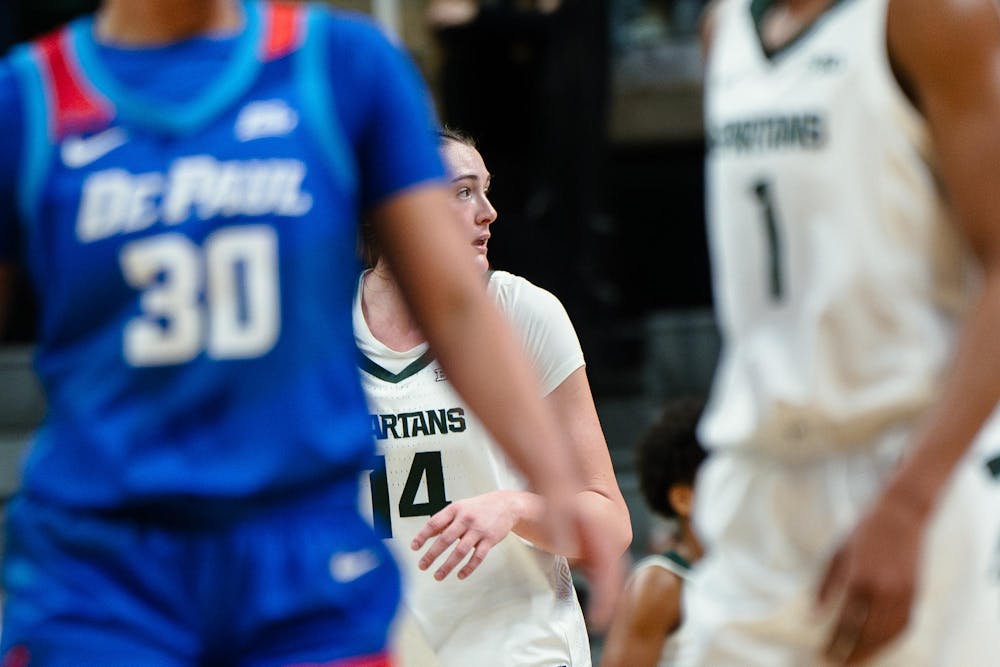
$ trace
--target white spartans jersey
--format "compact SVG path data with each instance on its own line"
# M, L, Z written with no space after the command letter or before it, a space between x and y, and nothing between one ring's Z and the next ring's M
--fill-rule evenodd
M385 464L370 475L370 494L363 492L362 502L372 509L402 567L404 582L404 611L413 617L407 625L417 631L441 667L549 667L590 665L589 641L566 559L536 548L513 533L493 548L478 569L464 581L456 578L457 568L443 581L435 581L433 573L451 551L446 551L427 572L416 567L421 553L409 549L410 542L428 518L451 502L500 489L524 489L524 482L448 382L444 372L423 345L403 353L392 351L373 337L362 315L360 282L353 315L356 340L361 351L362 383L368 400L379 460ZM488 288L522 340L541 378L543 394L548 394L584 363L581 347L564 308L554 296L519 277L503 272L492 272ZM400 659L408 667L405 641Z
M853 447L877 440L882 433L903 434L905 425L934 398L956 336L956 322L968 300L966 253L950 226L930 161L928 130L895 81L886 53L886 0L837 0L799 37L776 53L765 53L754 21L774 0L723 0L718 7L707 68L705 114L710 147L707 170L710 243L717 313L723 337L723 351L700 436L709 447L754 447L793 457Z
M656 554L645 557L634 566L630 579L634 579L640 570L651 567L656 567L667 571L682 580L684 586L695 585L694 572L690 563L676 552L669 551L661 555ZM663 645L656 667L676 667L684 642L683 622L681 626L668 635Z

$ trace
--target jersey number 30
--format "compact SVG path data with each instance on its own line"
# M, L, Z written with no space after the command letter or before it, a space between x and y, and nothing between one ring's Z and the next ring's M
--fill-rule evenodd
M126 324L123 336L123 355L130 365L140 367L175 365L190 361L203 352L212 359L245 359L261 356L273 347L280 331L279 292L277 262L277 238L274 230L266 226L235 226L217 230L208 236L200 247L180 233L167 233L131 242L122 248L119 261L128 286L141 291L140 313Z
M441 452L437 451L415 452L399 501L398 510L400 518L424 516L432 516L451 503L446 497ZM371 494L375 527L383 538L392 538L390 498L385 460L384 456L376 456L378 464L375 470L370 472ZM417 502L417 495L423 481L426 481L427 498L425 502Z

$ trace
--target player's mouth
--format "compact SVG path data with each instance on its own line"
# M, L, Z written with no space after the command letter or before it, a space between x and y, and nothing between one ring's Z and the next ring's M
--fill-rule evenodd
M485 254L487 251L487 243L491 235L486 234L476 239L472 244L475 247L482 253Z

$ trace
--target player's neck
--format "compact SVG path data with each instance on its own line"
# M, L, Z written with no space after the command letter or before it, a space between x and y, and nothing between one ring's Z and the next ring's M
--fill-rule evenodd
M425 342L425 338L406 303L404 296L394 277L382 262L375 269L365 274L361 288L362 312L369 329L374 337L392 350L403 352L411 349Z
M105 42L130 46L155 46L209 33L235 32L243 25L244 17L239 3L234 0L106 0L97 15L96 28L97 38Z
M762 40L765 46L770 49L779 49L797 36L838 0L778 0L772 4L766 12L760 26Z

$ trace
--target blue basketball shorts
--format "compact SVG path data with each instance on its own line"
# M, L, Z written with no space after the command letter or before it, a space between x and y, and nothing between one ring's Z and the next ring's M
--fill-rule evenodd
M10 503L7 516L7 539L3 570L5 593L0 665L8 666L190 667L196 665L231 665L241 667L387 665L386 636L398 602L400 587L398 571L385 547L357 512L356 501L291 503L256 510L237 520L196 526L163 524L133 516L97 516L70 512L21 497Z

